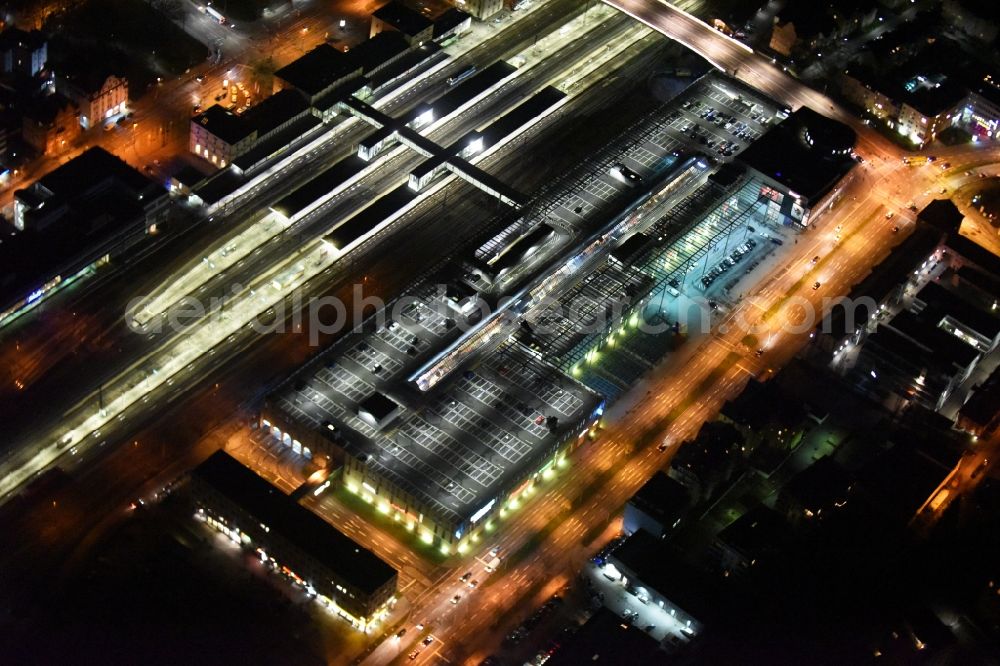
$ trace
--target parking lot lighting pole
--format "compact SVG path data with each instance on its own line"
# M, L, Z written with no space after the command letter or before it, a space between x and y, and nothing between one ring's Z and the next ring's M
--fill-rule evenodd
M713 242L709 242L708 247L704 256L704 265L700 277L704 277L705 273L706 273L712 249L714 249L715 244Z
M724 256L728 256L728 245L736 229L734 228L727 233L723 252Z

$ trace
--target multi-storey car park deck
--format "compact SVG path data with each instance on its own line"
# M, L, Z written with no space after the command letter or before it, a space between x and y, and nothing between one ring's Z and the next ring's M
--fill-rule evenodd
M680 279L708 257L713 245L747 223L747 213L760 203L760 193L744 202L743 190L760 186L736 166L716 170L708 159L684 156L692 142L668 123L691 97L718 93L715 75L697 82L680 98L644 118L563 182L521 209L494 220L499 231L437 274L436 280L423 280L384 313L383 324L375 317L319 357L265 401L260 425L297 450L330 457L341 468L346 486L408 527L424 541L450 552L487 525L551 464L558 464L591 430L603 411L604 399L575 378L616 397L621 386L605 384L585 367L593 360L592 344L612 346L628 320L647 313L649 304L670 281ZM326 239L335 248L349 247L405 205L403 186L331 232ZM583 298L600 325L584 329L580 320L549 318L551 303L565 304ZM640 347L650 363L629 368L633 380L667 351L661 341L646 339ZM742 92L739 101L748 109L777 108Z
M463 301L455 301L455 290L428 283L393 305L393 319L363 333L351 334L268 399L260 424L296 447L304 447L312 457L323 453L342 466L344 484L386 513L393 514L428 543L440 541L446 549L484 525L492 513L519 488L557 462L594 424L604 403L599 396L513 343L484 356L478 367L456 375L428 395L415 390L406 380L407 374L429 354L456 337L468 319L462 315Z

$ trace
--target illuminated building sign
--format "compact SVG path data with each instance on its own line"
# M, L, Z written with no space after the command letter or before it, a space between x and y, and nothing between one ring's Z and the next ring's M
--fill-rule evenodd
M475 524L477 522L490 511L495 504L496 500L495 497L485 505L475 512L470 518L470 523Z
M766 186L761 187L761 195L773 201L778 202L782 201L782 194L776 190Z
M520 486L510 493L509 497L512 499L515 498L530 486L532 482L532 478L529 478L520 485Z
M409 520L415 522L421 522L422 518L415 515L411 513L403 507L392 502L390 502L390 507L397 512L402 515Z
M605 401L601 401L593 411L591 415L592 419L600 417L603 415L605 408Z

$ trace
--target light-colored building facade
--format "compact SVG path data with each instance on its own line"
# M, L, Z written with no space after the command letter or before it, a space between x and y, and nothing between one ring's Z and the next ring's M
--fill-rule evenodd
M941 132L953 126L963 129L979 139L1000 139L1000 82L986 69L975 72L962 69L962 83L946 75L928 76L916 75L902 81L881 75L878 71L858 69L845 71L839 78L839 89L848 100L894 130L921 146L933 141Z
M478 19L483 20L491 18L503 8L503 0L454 0L453 3L455 7L473 16Z
M197 507L196 517L227 536L235 543L256 553L262 562L293 581L328 608L362 631L367 631L385 617L395 600L398 581L398 572L372 552L364 548L224 452L219 450L190 474L190 491Z
M909 138L920 147L934 140L941 131L951 127L959 112L955 106L949 106L941 110L921 110L905 102L900 105L896 129L898 133Z
M777 53L786 57L790 56L798 41L794 23L790 22L783 24L775 22L772 29L769 45L770 49Z
M115 116L126 112L129 99L128 81L125 77L112 74L102 79L85 80L69 78L59 80L57 85L65 95L75 102L80 111L80 124L85 130L100 125Z
M983 72L976 77L976 82L970 86L970 90L964 104L959 111L961 124L973 135L982 138L993 139L1000 138L1000 79L988 72Z
M840 85L841 91L848 100L884 122L895 122L899 114L899 105L888 95L863 81L861 76L855 77L849 69L840 76Z
M192 118L190 125L189 148L191 152L218 167L223 168L230 164L234 158L241 155L252 147L257 138L257 130L249 126L241 117L218 105L214 105L201 114Z

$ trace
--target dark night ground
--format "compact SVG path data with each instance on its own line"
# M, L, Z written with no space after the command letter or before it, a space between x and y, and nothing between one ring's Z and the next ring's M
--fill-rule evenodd
M269 582L249 573L247 562L189 517L178 500L173 507L142 512L127 522L76 569L77 575L40 599L40 607L15 635L0 636L0 652L3 664L321 664L322 643L316 623ZM939 600L968 607L986 572L1000 561L1000 520L974 510L974 528L960 531L944 526L946 532L926 543L915 543L857 515L850 517L843 530L833 530L826 540L798 549L792 562L774 568L762 583L726 590L731 601L720 606L716 629L693 663L768 664L850 664L867 662L881 635L907 611ZM984 647L976 652L957 647L935 655L934 663L999 664L996 652ZM883 658L879 663L913 663Z
M908 656L898 660L886 648L886 637L908 613L929 608L951 608L970 616L978 594L1000 570L1000 494L993 490L979 495L992 497L982 505L970 500L944 517L936 535L923 543L892 529L859 506L853 514L843 515L843 525L827 525L826 535L794 548L785 563L775 564L755 582L737 583L723 609L723 629L699 656L698 663L822 664L889 663L914 663ZM976 649L958 645L933 653L933 664L1000 664L1000 651L984 639ZM872 659L876 646L887 652L881 660Z
M236 553L176 507L165 518L158 509L128 521L78 567L75 576L56 585L14 633L0 634L0 663L7 664L297 664L319 664L320 640L308 615L259 575L252 575Z

